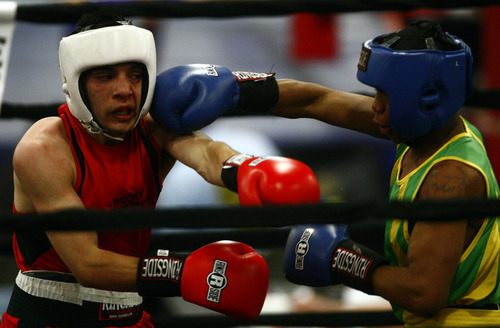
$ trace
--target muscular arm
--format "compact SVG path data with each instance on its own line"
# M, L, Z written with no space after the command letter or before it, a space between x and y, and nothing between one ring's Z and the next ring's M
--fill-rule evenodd
M278 103L270 110L270 114L288 118L312 118L337 126L357 131L378 137L384 137L380 133L378 126L373 122L374 114L371 108L373 101L371 97L330 89L318 84L304 82L288 79L278 80L279 90L280 93Z
M179 136L169 142L167 148L170 153L181 162L198 172L207 182L220 186L224 186L221 177L222 166L225 160L238 153L226 144L221 142L214 141L203 133L196 131L189 135L185 136Z
M432 317L445 306L452 280L460 260L461 255L473 236L468 231L468 222L463 220L450 222L417 222L411 232L408 254L409 265L405 267L399 267L382 266L376 270L372 280L376 292L381 296L420 316ZM444 199L474 197L484 196L486 189L484 179L476 170L461 163L453 161L445 161L436 166L431 170L421 186L418 197L422 199Z
M225 160L238 153L226 144L222 142L215 141L200 131L196 131L188 134L182 135L177 134L166 131L162 128L148 115L146 119L150 128L158 143L166 155L178 160L185 165L193 169L209 183L220 186L224 186L221 177L222 165Z
M73 188L75 177L75 166L70 148L60 118L49 118L36 123L26 134L16 148L13 159L15 194L14 199L17 210L21 212L52 212L72 208L84 208L83 203ZM96 288L120 291L134 291L136 287L136 274L138 258L126 256L98 249L97 235L96 231L78 232L47 231L47 235L57 253L82 285Z

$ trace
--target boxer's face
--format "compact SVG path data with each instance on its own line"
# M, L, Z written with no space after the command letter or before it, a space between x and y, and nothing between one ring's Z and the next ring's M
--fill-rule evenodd
M114 136L123 138L128 132L132 130L139 114L141 98L142 85L144 73L144 66L136 63L125 63L115 65L99 67L92 70L86 73L85 84L88 100L89 100L94 118L108 133Z
M372 109L375 113L374 122L379 125L380 132L394 142L399 143L400 139L396 132L392 127L389 116L389 99L387 95L382 91L377 89L376 95L372 104Z

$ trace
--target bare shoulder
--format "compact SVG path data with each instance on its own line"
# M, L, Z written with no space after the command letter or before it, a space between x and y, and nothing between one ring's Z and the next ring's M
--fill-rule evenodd
M486 183L481 173L474 168L462 162L451 160L446 160L436 165L430 170L421 187L419 193L419 198L454 198L481 197L486 195Z
M35 122L27 131L18 144L17 148L22 150L30 146L30 150L35 150L32 148L58 146L62 143L67 143L68 139L66 134L62 120L58 117L47 117Z
M38 165L45 159L53 162L54 167L60 165L62 160L66 161L73 159L69 142L62 120L58 117L47 117L36 122L32 125L21 139L16 147L14 154L14 170L24 167L29 167L32 165Z
M40 120L33 124L20 141L15 150L13 159L14 177L14 200L16 209L22 212L43 211L51 211L69 207L81 207L83 204L73 188L76 180L76 167L69 141L62 120L56 116Z

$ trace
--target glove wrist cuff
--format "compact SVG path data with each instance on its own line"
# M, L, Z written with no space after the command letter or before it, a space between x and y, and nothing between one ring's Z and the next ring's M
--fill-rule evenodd
M258 73L237 71L233 73L237 80L240 90L240 97L237 105L237 109L262 113L268 112L277 103L279 96L279 88L275 77L275 73Z
M369 294L375 294L373 289L372 276L376 268L381 265L388 265L387 259L374 251L349 239L347 239L339 243L333 254L331 265L331 275L332 281L337 281L347 286L351 287Z
M158 250L155 255L148 254L141 257L139 261L137 272L137 288L138 292L141 296L158 297L166 297L181 296L180 283L184 263L187 255L181 254L177 254L167 250Z
M238 170L239 166L247 160L255 156L244 154L238 154L231 157L224 162L221 174L221 178L224 184L228 189L237 193L238 191L238 184L237 180Z

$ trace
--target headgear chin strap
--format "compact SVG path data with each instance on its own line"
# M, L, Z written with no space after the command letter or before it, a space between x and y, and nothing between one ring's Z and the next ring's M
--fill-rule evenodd
M109 135L94 119L90 108L86 105L85 96L80 92L79 83L82 73L92 68L129 62L137 62L145 65L147 73L147 78L143 80L143 85L141 105L139 116L134 126L148 113L151 104L156 80L156 52L154 38L151 31L131 25L125 22L117 22L117 25L87 30L65 37L61 40L59 48L59 59L62 81L62 89L65 94L67 103L71 112L90 133L101 133L115 139L121 139Z
M424 135L445 125L461 107L471 89L472 55L468 46L459 38L449 35L459 47L459 50L447 51L430 49L416 50L394 50L382 44L377 44L377 40L387 35L381 35L363 44L358 65L357 77L360 82L376 88L386 93L389 99L389 115L392 126L404 142Z

